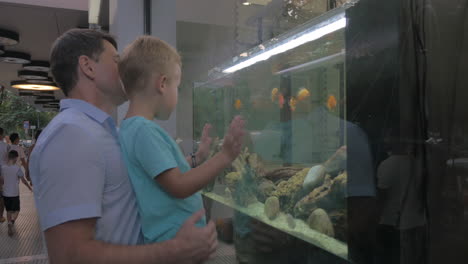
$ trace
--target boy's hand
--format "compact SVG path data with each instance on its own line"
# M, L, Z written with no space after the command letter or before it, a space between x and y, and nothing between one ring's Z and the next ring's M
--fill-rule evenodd
M242 144L245 133L244 127L245 123L241 116L236 116L231 123L228 131L224 138L223 146L222 149L222 153L226 155L231 161L235 160L240 153L242 148Z
M213 140L210 136L210 132L212 128L211 124L205 124L205 125L203 129L201 140L198 151L197 150L196 156L197 154L198 163L203 163L201 162L205 161L209 154L211 145Z

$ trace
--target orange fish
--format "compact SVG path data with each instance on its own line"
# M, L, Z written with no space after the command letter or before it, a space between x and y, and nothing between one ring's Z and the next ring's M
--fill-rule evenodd
M279 94L278 97L278 102L280 109L282 109L284 105L285 101L284 96L281 94Z
M293 113L296 109L297 102L298 102L296 98L292 97L291 96L289 103L291 111L293 111Z
M241 101L242 100L238 99L236 100L235 101L234 106L236 110L240 110L242 107L243 106Z
M302 101L308 97L310 96L310 92L305 88L304 88L300 89L300 90L297 95L297 100Z
M330 111L336 108L337 104L337 101L335 97L333 96L335 95L330 95L327 101L327 107Z
M274 102L278 95L279 89L277 88L273 88L271 92L271 98L272 102Z

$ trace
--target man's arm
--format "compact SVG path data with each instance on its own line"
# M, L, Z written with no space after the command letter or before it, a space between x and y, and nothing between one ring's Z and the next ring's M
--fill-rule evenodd
M217 236L214 225L211 221L206 227L201 228L195 227L195 224L203 215L205 211L201 210L188 219L174 239L159 243L135 246L130 246L114 245L94 240L94 231L96 223L96 218L78 220L67 222L49 229L45 231L45 235L50 263L113 263L117 264L122 263L167 263L188 264L204 262L216 249L217 243Z

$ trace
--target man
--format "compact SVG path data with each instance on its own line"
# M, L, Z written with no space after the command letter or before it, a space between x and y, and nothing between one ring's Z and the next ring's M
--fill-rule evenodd
M4 129L0 127L0 168L5 162L6 164L8 148L8 144L4 142ZM4 203L2 186L0 184L0 223L2 223L6 221L5 217L3 216L4 210Z
M118 73L118 55L115 41L111 36L96 31L75 29L67 32L54 43L51 54L51 71L56 81L68 98L61 101L61 112L43 131L31 155L30 170L35 189L34 194L42 228L45 232L50 263L199 263L205 260L214 252L216 245L216 231L213 223L199 229L194 225L202 216L204 212L200 211L187 220L174 239L159 243L134 246L141 242L140 224L135 197L122 158L114 122L110 115L126 98Z

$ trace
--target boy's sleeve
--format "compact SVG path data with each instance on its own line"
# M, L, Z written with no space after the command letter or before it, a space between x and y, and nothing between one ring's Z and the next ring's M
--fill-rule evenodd
M20 178L24 177L24 174L22 170L20 169L22 168L18 168L17 175L18 178Z
M146 126L142 126L137 135L134 148L134 156L136 157L136 161L141 167L145 171L146 175L154 179L160 174L165 171L177 167L176 161L171 150L171 146L156 129Z
M106 169L105 162L98 140L81 127L69 124L57 129L56 133L49 136L48 141L32 156L30 169L31 175L35 180L35 190L34 194L40 219L40 223L43 231L63 223L75 220L100 217L102 213L102 198L104 190Z

